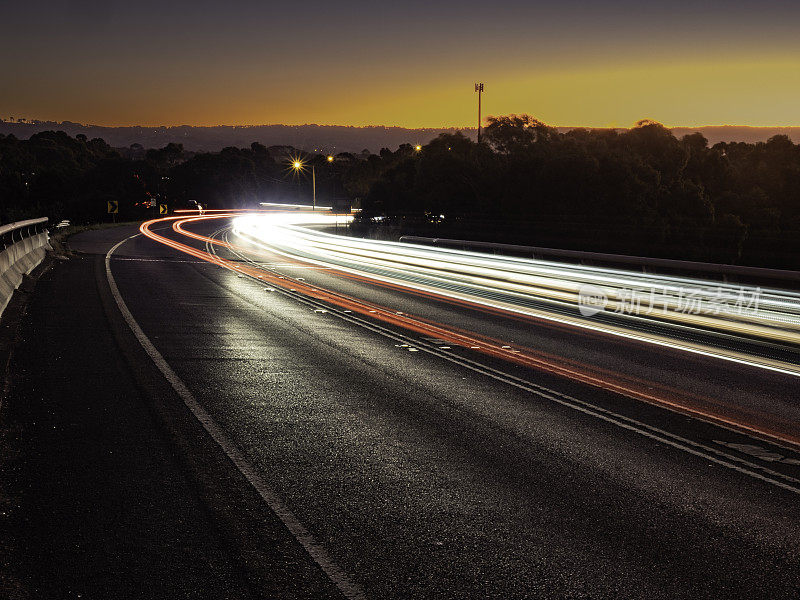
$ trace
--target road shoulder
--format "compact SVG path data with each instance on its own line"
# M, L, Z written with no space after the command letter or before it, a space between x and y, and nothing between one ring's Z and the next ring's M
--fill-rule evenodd
M336 597L325 579L273 515L261 505L228 462L190 418L160 374L141 351L113 305L103 271L102 248L136 232L132 227L80 235L94 245L75 244L82 253L58 264L41 278L26 311L20 315L19 341L12 356L8 398L0 416L6 489L1 508L5 563L1 595L13 598L97 597L112 598L214 597L218 598L275 597Z

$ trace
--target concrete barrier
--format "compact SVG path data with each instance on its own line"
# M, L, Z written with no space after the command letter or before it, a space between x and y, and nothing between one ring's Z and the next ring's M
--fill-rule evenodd
M48 230L44 227L48 220L44 217L0 226L0 316L6 308L14 292L21 284L25 275L29 274L41 263L50 248Z

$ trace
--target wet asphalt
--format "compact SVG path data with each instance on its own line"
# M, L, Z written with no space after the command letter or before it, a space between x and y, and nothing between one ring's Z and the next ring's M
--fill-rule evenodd
M276 292L259 283L137 236L121 246L110 263L120 292L140 327L199 401L330 556L370 598L797 598L800 590L800 495L425 352L416 352L390 338ZM42 277L32 301L15 363L14 391L5 409L21 438L16 474L20 519L31 533L22 536L20 578L41 597L142 597L337 597L337 591L200 428L128 331L109 295L101 260L108 248L136 230L121 228L78 234L69 243L79 254ZM696 359L689 361L604 348L561 332L560 350L584 361L601 354L606 366L627 358L655 381L667 380L723 402L770 405L783 423L796 419L797 386L784 378ZM702 443L756 443L741 435L551 375L483 361L530 382ZM558 344L555 335L410 297L341 280L317 271L302 277L403 310L525 344ZM733 454L789 476L798 475L795 466ZM197 230L208 235L220 224Z

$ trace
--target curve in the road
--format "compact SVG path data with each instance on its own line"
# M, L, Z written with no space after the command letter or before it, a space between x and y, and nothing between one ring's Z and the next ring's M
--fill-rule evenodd
M470 332L460 331L405 314L384 306L354 298L309 284L301 279L279 275L253 262L228 260L208 251L204 251L168 238L153 231L152 227L157 223L172 222L175 231L190 238L215 246L223 246L232 251L243 250L230 243L188 231L183 225L191 222L232 217L234 213L222 213L206 217L175 217L150 221L141 225L141 232L152 239L180 251L272 286L297 297L309 298L322 303L320 310L338 307L341 317L353 319L352 313L358 313L367 318L448 343L465 347L483 354L527 367L544 370L629 397L669 408L728 428L787 446L792 449L800 447L800 438L786 431L775 431L756 424L735 419L726 414L713 413L697 408L686 395L673 397L645 392L632 386L631 382L615 380L610 374L599 375L595 373L588 374L576 368L569 368L535 355L531 349L513 347L505 343ZM729 461L726 465L736 469L745 468L760 478L767 476L794 490L799 482L795 479L711 447L705 447L706 456L723 456ZM431 346L427 350L451 360L452 356ZM470 367L478 366L485 371L487 367L473 363ZM423 346L418 340L414 340L415 346ZM507 380L508 374L501 374Z

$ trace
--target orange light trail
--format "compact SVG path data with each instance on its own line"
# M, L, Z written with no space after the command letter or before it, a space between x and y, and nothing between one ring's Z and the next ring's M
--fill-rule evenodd
M491 357L563 377L640 401L659 406L771 441L776 441L800 449L800 439L790 425L766 421L766 416L736 409L699 396L661 386L654 392L655 382L638 379L557 357L531 348L514 347L500 340L432 322L373 303L328 290L285 276L280 276L266 270L228 260L216 255L170 239L152 231L151 226L172 221L172 229L178 233L195 240L240 251L253 252L247 249L186 230L184 224L233 217L235 213L229 211L206 216L181 216L156 219L143 223L140 228L141 233L152 240L194 257L232 271L249 276L275 287L296 292L337 307L428 337L440 339L449 344L461 346ZM419 294L430 298L521 320L541 322L533 318L527 318L456 299L442 297L430 292ZM330 269L326 272L369 283L377 283L367 278ZM399 288L404 292L414 292L407 288Z

